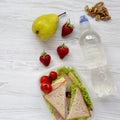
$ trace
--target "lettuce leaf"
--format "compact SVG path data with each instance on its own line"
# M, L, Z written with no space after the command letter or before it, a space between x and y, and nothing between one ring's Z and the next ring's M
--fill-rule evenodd
M81 118L71 119L74 120L87 120L89 118L85 117L87 118Z
M65 66L59 68L58 67L57 72L59 75L64 74L68 74L71 70L69 67Z
M72 83L71 88L71 97L69 107L69 111L71 109L72 103L73 103L76 92L76 84L74 83Z
M56 120L56 117L54 115L53 108L50 103L46 100L46 104L52 116L53 120Z

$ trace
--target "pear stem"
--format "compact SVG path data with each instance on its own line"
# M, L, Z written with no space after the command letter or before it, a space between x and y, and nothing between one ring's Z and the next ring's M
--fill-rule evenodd
M65 12L62 13L57 16L59 17L63 15L67 13Z

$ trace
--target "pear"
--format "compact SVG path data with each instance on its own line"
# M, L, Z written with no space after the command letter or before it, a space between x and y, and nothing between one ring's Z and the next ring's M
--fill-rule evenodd
M52 37L53 37L56 32L56 31L58 27L59 20L59 16L64 15L62 14L66 14L66 12L63 13L59 15L53 13L47 14L42 15L35 19L35 21L34 21L32 26L32 30L42 41L46 41L50 39Z

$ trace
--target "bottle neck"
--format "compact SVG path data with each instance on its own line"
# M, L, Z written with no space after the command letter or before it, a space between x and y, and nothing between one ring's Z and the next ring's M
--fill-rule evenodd
M82 31L85 30L92 28L91 27L89 22L84 22L80 24L80 28Z

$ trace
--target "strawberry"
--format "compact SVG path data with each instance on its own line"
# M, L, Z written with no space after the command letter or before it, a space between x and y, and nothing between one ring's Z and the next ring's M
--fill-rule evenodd
M51 56L45 52L43 52L40 57L39 59L41 63L42 63L46 66L48 66L50 64Z
M62 27L62 34L61 32L62 37L64 37L72 33L73 31L73 26L70 22L70 18L69 21L66 22Z
M62 59L69 53L69 49L63 42L63 44L57 47L57 52L60 58Z

